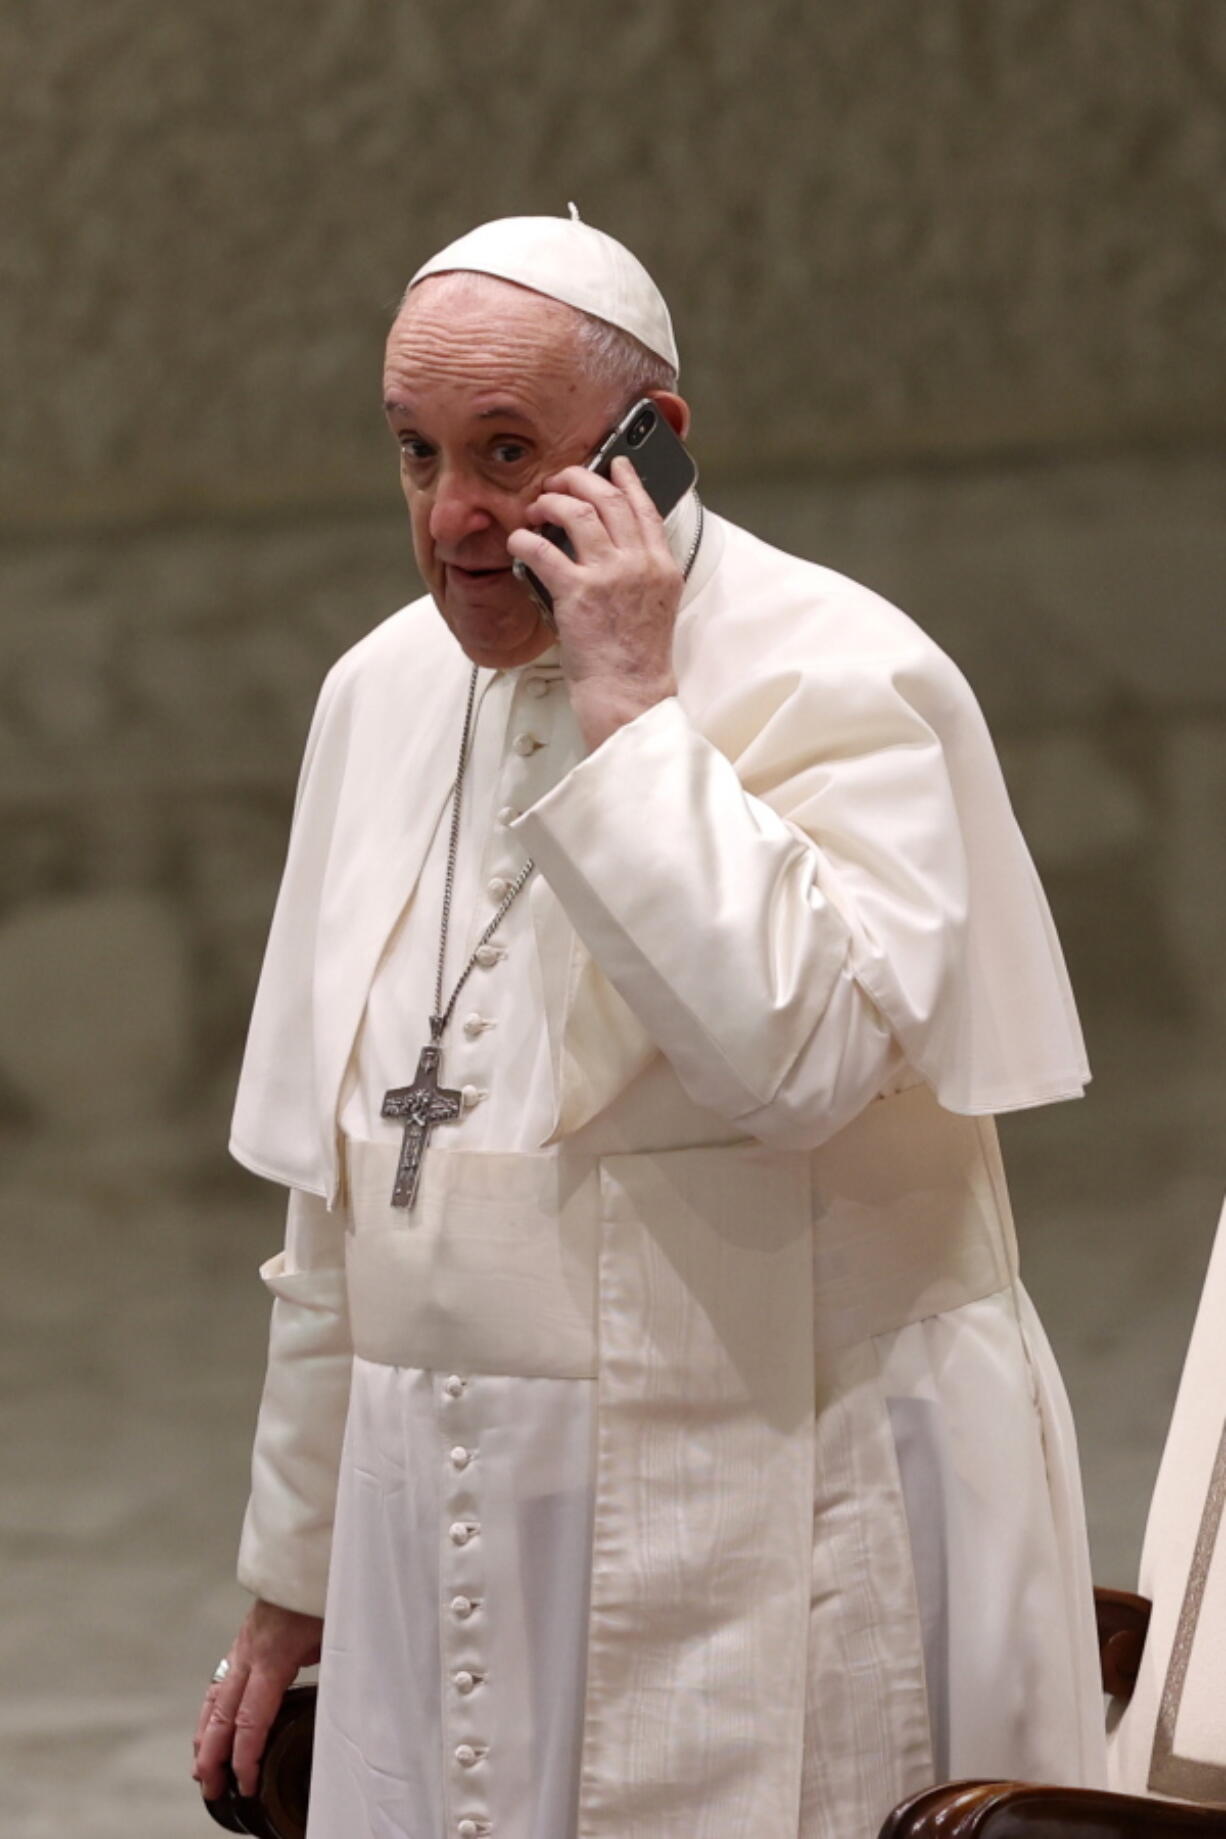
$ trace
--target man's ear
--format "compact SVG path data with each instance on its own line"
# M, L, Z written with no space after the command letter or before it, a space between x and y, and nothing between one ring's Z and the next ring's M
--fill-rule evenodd
M647 392L650 399L658 408L665 419L681 440L685 439L688 433L691 421L690 409L687 402L678 394L666 391L652 390Z

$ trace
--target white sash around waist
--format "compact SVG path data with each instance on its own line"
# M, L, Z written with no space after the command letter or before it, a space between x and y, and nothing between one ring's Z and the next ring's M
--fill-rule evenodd
M346 1247L351 1332L355 1354L385 1364L492 1374L565 1378L594 1377L597 1368L596 1279L598 1169L589 1158L577 1170L565 1155L468 1152L431 1147L423 1161L419 1190L412 1211L389 1205L399 1154L396 1144L348 1142L347 1183L352 1228Z
M579 1157L563 1148L536 1153L473 1152L430 1146L414 1208L407 1212L389 1205L398 1155L396 1144L347 1143L347 1183L352 1230L346 1241L350 1316L355 1353L384 1364L522 1376L594 1378L599 1358L598 1270L611 1241L611 1195L639 1192L648 1234L669 1210L686 1219L688 1235L762 1246L812 1229L813 1328L816 1349L848 1345L992 1294L1011 1281L1012 1237L992 1125L943 1112L925 1086L871 1104L862 1116L819 1151L777 1153L751 1142L636 1154ZM763 1230L765 1208L791 1215Z

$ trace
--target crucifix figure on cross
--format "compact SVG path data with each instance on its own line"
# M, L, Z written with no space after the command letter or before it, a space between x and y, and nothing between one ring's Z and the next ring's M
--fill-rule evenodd
M436 1042L422 1049L413 1084L389 1090L383 1098L382 1117L404 1121L404 1134L391 1201L394 1207L411 1208L416 1194L424 1152L433 1128L439 1123L455 1121L464 1106L460 1090L440 1088L438 1082L441 1065L441 1048Z

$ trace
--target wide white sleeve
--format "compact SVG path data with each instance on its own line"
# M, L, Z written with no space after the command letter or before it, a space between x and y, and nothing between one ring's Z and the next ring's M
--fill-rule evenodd
M676 700L668 699L616 732L518 820L515 826L595 961L649 1031L692 1099L760 1139L793 1147L816 1146L852 1119L902 1068L902 1053L879 1009L857 977L851 929L819 885L820 852L811 838L743 787L731 762L696 730Z
M266 1376L253 1447L252 1484L240 1545L238 1572L240 1583L264 1600L308 1614L323 1615L339 1463L347 1410L352 1360L344 1264L344 1213L327 1210L321 1198L290 1190L284 1250L262 1266L260 1274L273 1296Z

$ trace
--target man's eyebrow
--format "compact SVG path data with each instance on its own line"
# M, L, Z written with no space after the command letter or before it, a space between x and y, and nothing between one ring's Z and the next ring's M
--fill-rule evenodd
M494 420L511 421L530 426L533 418L522 410L512 405L495 405L478 411L477 418L484 421ZM414 412L408 404L393 398L386 398L383 404L384 413L389 416L397 414L411 416Z

